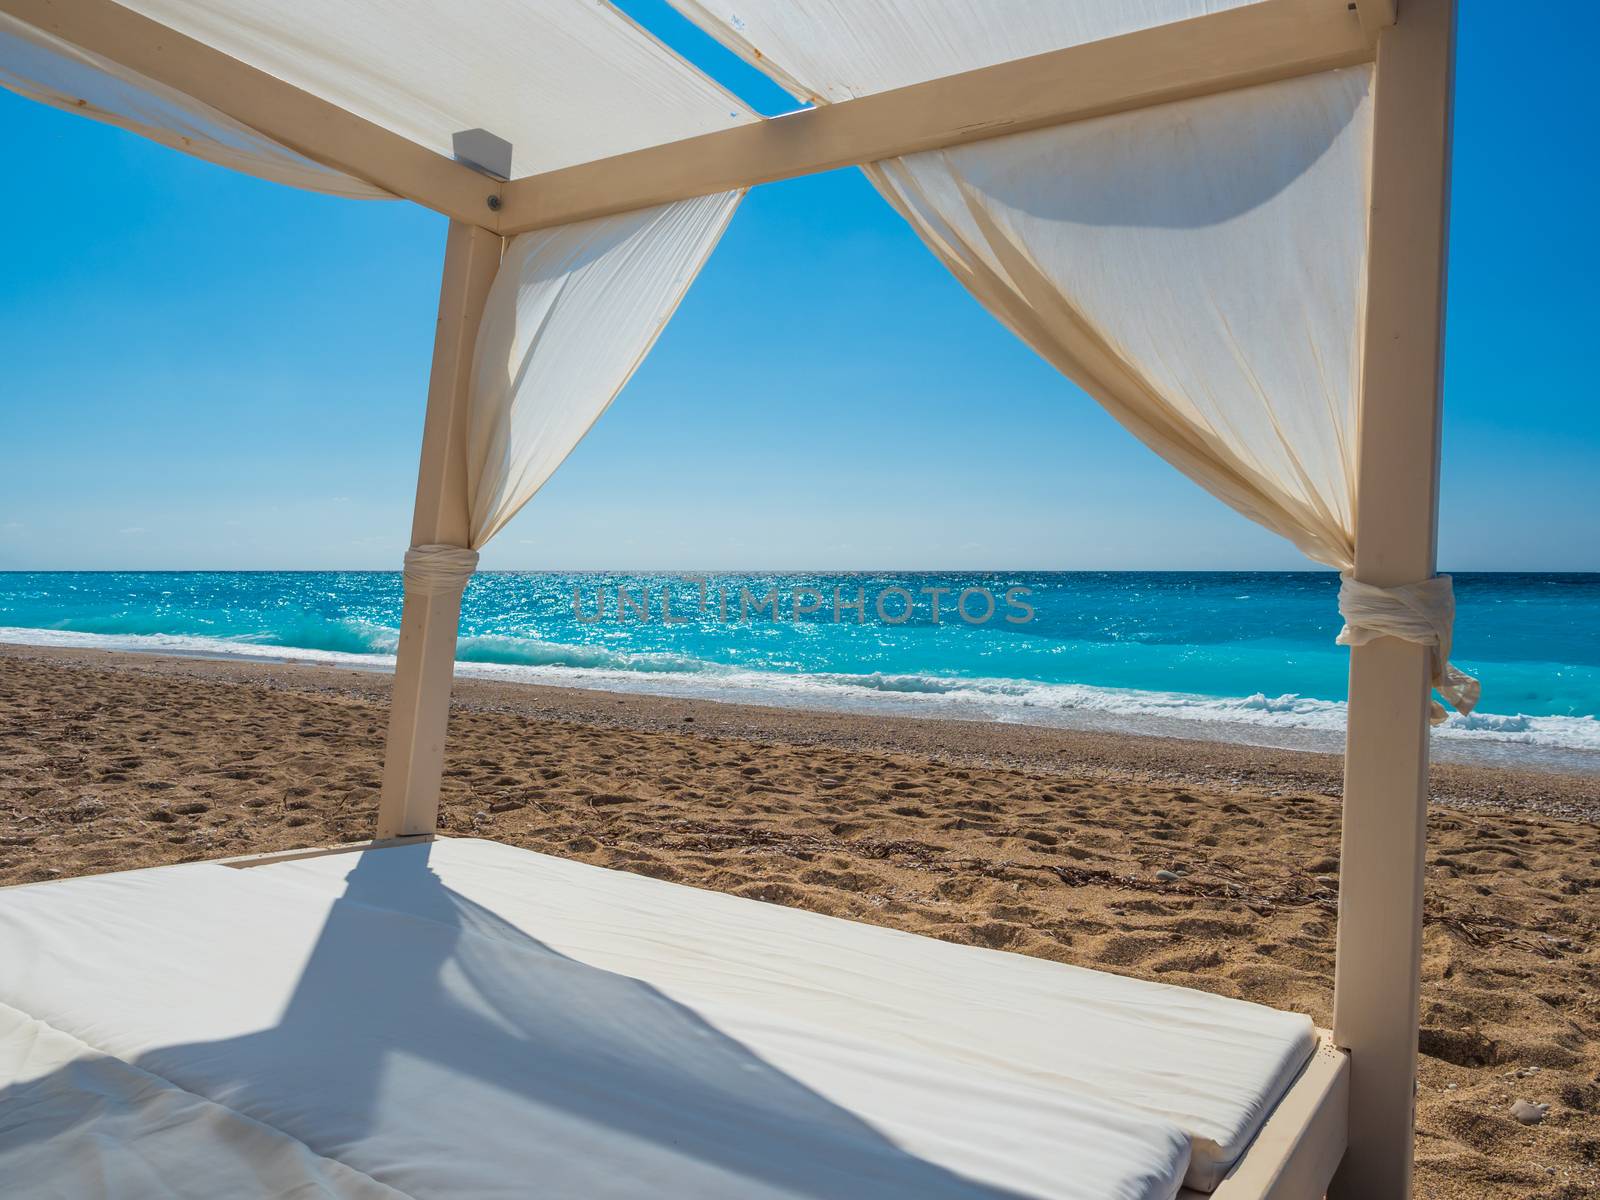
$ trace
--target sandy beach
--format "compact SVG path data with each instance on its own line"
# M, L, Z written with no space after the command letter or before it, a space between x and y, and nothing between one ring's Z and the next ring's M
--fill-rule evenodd
M1338 859L1338 759L1228 745L941 721L860 717L461 680L456 687L441 826L598 864L858 920L1234 995L1330 1020ZM379 782L388 677L363 671L0 646L0 884L357 839L370 835ZM1428 858L1417 1157L1421 1197L1580 1197L1600 1186L1600 779L1451 765L1435 768ZM1509 1111L1519 1098L1551 1105L1542 1124L1523 1126Z

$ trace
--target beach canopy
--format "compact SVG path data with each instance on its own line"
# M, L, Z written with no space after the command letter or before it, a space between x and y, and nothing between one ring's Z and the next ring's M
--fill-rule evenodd
M749 185L855 164L983 306L1157 453L1219 499L1347 577L1342 600L1353 657L1342 938L1412 929L1391 954L1341 955L1339 1038L1373 1065L1356 1073L1354 1178L1393 1180L1408 1163L1428 685L1467 712L1477 684L1449 667L1451 588L1434 574L1444 218L1449 128L1453 0L1230 0L671 0L680 12L809 107L765 120L602 0L319 0L0 0L0 84L262 178L346 196L411 198L451 217L379 834L409 836L433 830L460 595L483 547L543 485L628 381L714 249Z

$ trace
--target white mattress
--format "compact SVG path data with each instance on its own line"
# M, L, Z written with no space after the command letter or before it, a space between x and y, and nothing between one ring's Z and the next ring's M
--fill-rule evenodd
M0 890L0 1178L25 1181L19 1195L446 1197L967 1198L1082 1197L1088 1200L1170 1200L1181 1186L1214 1187L1314 1049L1310 1020L1224 998L923 938L578 864L484 841L453 840L240 869L197 864Z

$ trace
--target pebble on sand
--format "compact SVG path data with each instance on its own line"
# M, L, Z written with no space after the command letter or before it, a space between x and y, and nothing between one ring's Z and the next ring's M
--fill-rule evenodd
M1549 1110L1549 1105L1545 1103L1536 1103L1523 1099L1519 1099L1511 1105L1511 1115L1523 1125L1533 1125L1541 1123Z

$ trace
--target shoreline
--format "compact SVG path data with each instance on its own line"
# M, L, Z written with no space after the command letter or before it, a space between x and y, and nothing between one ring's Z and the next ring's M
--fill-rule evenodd
M782 707L458 676L452 689L452 711L485 712L643 732L685 731L762 743L921 755L952 766L985 767L1208 787L1264 786L1276 794L1287 788L1312 790L1333 798L1342 795L1343 756L1329 752L1172 736L894 714L869 714L818 708ZM0 661L36 659L49 662L347 696L387 704L392 673L380 665L336 666L267 657L222 658L200 655L34 646L0 641ZM1521 811L1600 824L1600 776L1558 768L1518 768L1435 761L1429 770L1432 803L1507 813Z
M1036 734L1233 747L1249 756L1289 754L1342 759L1343 731L1291 724L1280 726L1206 717L1084 708L1063 712L1041 707L1033 718L982 711L944 713L926 706L929 696L890 690L873 695L871 703L854 702L845 694L785 692L786 676L776 675L770 686L734 687L701 677L457 661L453 696L458 704L480 687L579 695L612 696L785 715L781 721L816 716L874 723L924 722L959 728L1026 730L1024 741ZM250 644L235 649L206 645L103 646L8 640L0 636L0 649L238 664L249 671L264 667L389 677L393 670L392 657ZM1600 785L1600 750L1560 745L1536 745L1485 735L1480 739L1439 731L1433 737L1432 758L1435 767L1480 768L1516 776L1586 777ZM559 674L556 680L525 677L535 671ZM1120 690L1083 686L1086 692L1117 694ZM1228 699L1196 696L1191 700L1229 704ZM71 638L98 638L106 635L64 634ZM1130 692L1126 695L1158 697L1167 694ZM29 632L6 629L0 635Z

